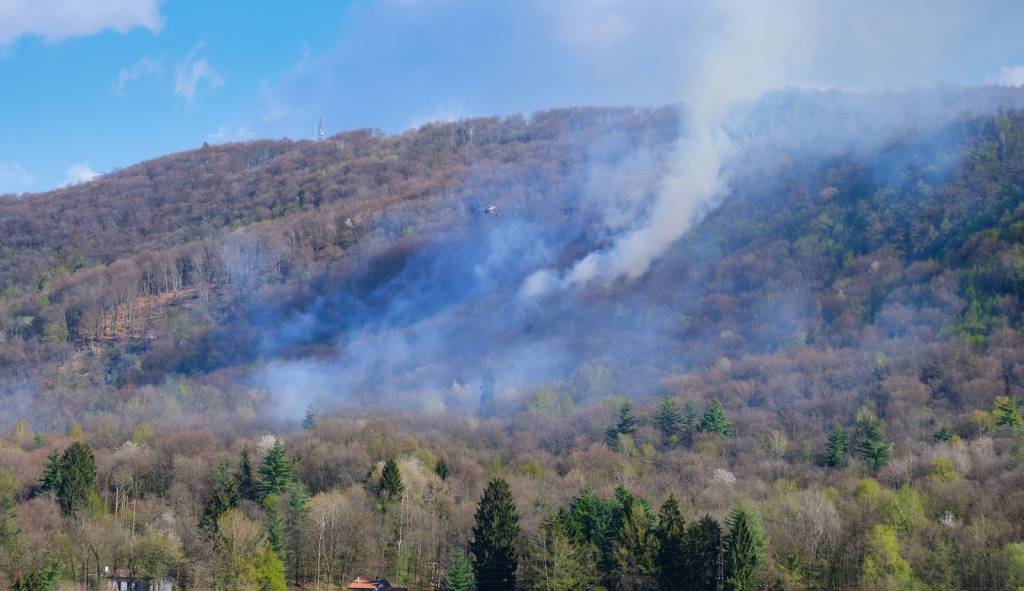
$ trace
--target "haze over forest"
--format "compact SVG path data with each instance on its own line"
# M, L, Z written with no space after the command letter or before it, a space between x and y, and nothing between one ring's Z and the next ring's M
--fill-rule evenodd
M511 590L1024 589L1024 111L1024 48L1015 33L1024 11L1012 3L764 3L739 0L477 3L460 0L422 0L295 8L258 9L252 26L229 21L247 60L221 54L216 38L196 39L202 10L185 2L99 3L88 13L63 0L0 2L0 80L23 74L45 87L32 64L73 71L89 59L129 61L100 90L78 80L83 99L111 129L150 109L161 118L133 137L93 132L69 85L60 96L82 127L27 135L19 122L41 106L19 89L2 101L0 151L0 317L0 589L102 589L121 581L138 589L317 589ZM299 65L262 57L261 40L303 48ZM298 26L307 13L336 15L341 25ZM67 155L88 147L90 161Z

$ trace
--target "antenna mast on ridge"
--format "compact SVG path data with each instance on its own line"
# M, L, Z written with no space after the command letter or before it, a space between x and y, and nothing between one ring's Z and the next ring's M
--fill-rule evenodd
M324 141L326 138L324 116L321 112L315 126L313 141L318 142Z

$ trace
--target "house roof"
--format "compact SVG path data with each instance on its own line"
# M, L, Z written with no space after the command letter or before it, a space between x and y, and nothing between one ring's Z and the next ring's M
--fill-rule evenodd
M356 577L348 586L348 589L352 590L365 589L369 590L386 589L391 589L390 585L385 579Z
M386 579L382 578L371 578L357 577L346 587L350 590L394 591L408 591L404 588L396 587L392 587Z

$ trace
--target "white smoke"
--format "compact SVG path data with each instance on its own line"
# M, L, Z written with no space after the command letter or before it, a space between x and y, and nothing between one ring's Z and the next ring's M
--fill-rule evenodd
M699 220L700 215L728 189L723 167L733 151L734 145L725 129L729 120L764 93L795 83L812 50L807 27L800 21L801 15L807 15L808 3L801 0L787 0L769 3L745 0L724 0L714 3L712 20L706 30L707 42L701 44L691 68L692 73L681 94L685 112L684 134L675 147L670 171L662 180L649 206L642 208L644 213L625 228L610 247L590 253L562 273L547 268L534 273L523 284L522 295L529 297L542 295L552 290L596 282L607 285L621 278L631 280L644 275L655 260ZM650 199L643 194L637 199Z

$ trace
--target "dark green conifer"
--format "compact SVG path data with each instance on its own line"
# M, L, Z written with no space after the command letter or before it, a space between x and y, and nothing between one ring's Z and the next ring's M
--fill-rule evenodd
M278 439L266 453L259 471L260 477L259 488L262 495L279 495L285 491L294 478L292 463L286 456L282 442Z
M1007 427L1014 430L1019 430L1024 429L1024 419L1021 414L1018 402L1014 396L1002 396L997 399L994 410L995 422L997 427Z
M891 453L891 443L886 439L884 422L879 418L868 408L864 408L858 413L857 430L857 451L872 472L876 472L887 464Z
M699 426L699 431L710 433L714 433L722 437L726 437L732 435L732 426L727 417L724 409L721 403L717 399L713 399L707 404Z
M285 529L287 545L287 554L290 559L290 569L294 576L298 576L298 570L301 566L303 552L306 547L303 543L307 536L307 528L309 524L310 507L309 502L310 498L306 487L295 479L287 488L287 513L285 517Z
M471 563L465 553L459 548L453 555L441 587L446 591L473 591L475 581Z
M684 441L687 446L691 446L693 442L693 435L699 430L700 422L700 415L696 404L688 399L684 405L683 414L683 425Z
M256 500L258 493L258 487L255 480L248 445L242 448L239 464L237 470L238 494L241 500Z
M603 580L610 580L613 567L611 555L617 531L617 522L621 507L618 500L602 498L594 494L592 489L585 486L570 504L568 511L561 513L559 517L563 522L567 533L574 546L579 549L594 548Z
M686 591L716 591L722 556L722 534L720 525L709 515L705 515L700 521L688 527L686 531L684 564L687 574L687 578L682 588Z
M668 446L677 445L681 440L683 433L683 415L679 412L675 398L667 395L662 401L659 406L658 410L654 417L654 422L661 434L663 443Z
M934 435L934 439L941 443L946 443L952 440L954 435L951 429L947 425L943 425Z
M276 494L269 494L263 499L264 525L267 542L281 561L285 562L287 557L288 537L286 518L286 510L283 498Z
M238 507L240 500L238 489L238 482L236 474L231 471L230 464L227 459L222 459L216 464L215 476L210 498L207 503L200 521L201 528L210 536L214 535L217 530L217 521L223 513L230 509Z
M655 569L659 590L682 589L687 576L685 565L685 541L686 533L684 520L675 497L670 495L660 510L656 532L657 550L654 562Z
M655 568L654 564L656 545L652 520L644 504L629 494L624 498L618 521L618 529L612 551L614 570L613 582L616 589L622 591L650 588L654 582Z
M832 468L841 469L847 465L849 448L848 436L846 430L840 426L835 425L829 434L826 443L825 455L826 465Z
M391 501L401 497L405 490L405 486L397 463L394 459L388 459L384 466L378 485L379 493L384 500Z
M61 458L59 453L55 449L47 455L47 462L39 484L39 490L42 492L56 494L60 484L61 478Z
M759 516L754 510L743 507L735 507L728 518L728 533L724 541L725 587L730 591L754 591L758 588L757 579L757 570L765 559L766 542Z
M435 464L434 469L435 472L442 481L444 481L448 478L450 471L449 467L447 463L443 458L439 458Z
M640 420L635 416L631 402L626 399L620 408L618 419L615 425L608 428L606 432L606 441L610 447L618 449L619 435L631 435L636 432Z
M477 508L470 549L473 556L473 567L476 583L476 591L513 591L516 587L516 571L518 567L518 556L517 543L520 530L518 513L512 497L508 482L498 477L490 482Z
M57 491L57 500L62 512L68 516L74 516L87 506L92 498L97 494L95 489L96 469L95 459L91 449L87 444L80 442L75 442L65 450L60 460L60 472L61 476Z

